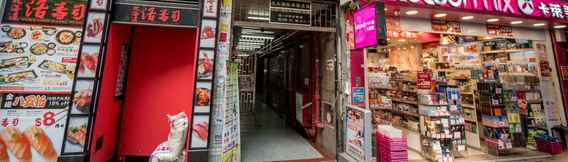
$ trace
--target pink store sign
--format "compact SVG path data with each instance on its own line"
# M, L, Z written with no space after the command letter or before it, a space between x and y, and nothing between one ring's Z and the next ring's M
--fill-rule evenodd
M373 4L367 5L354 13L355 37L355 49L363 48L371 46L376 45L378 40L377 41L376 9L376 5Z
M497 14L506 16L540 18L568 21L568 2L557 0L383 0L388 4L400 4L402 3L417 6L437 9L441 7L448 9L455 9L459 11L479 12L493 14Z

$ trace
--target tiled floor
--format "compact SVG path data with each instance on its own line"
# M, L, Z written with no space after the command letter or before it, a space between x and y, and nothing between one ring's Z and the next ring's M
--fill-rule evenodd
M256 111L257 115L256 116L257 129L251 131L242 137L242 145L243 161L246 162L282 161L292 160L309 159L323 158L323 156L305 139L294 130L286 126L282 116L278 116L275 112L264 106L257 106Z

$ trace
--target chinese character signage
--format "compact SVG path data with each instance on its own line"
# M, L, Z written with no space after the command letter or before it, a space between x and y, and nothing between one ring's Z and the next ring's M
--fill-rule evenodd
M457 21L450 21L438 19L432 19L431 21L432 29L433 31L440 32L457 33L461 33L461 23Z
M124 3L115 3L114 9L113 20L116 22L120 22L134 24L146 24L167 25L186 26L195 27L198 25L199 17L199 10L197 9L180 7L166 6L140 5L136 5Z
M0 139L5 146L7 157L3 161L25 162L23 161L34 162L56 161L60 155L60 151L62 146L64 133L67 117L67 108L70 100L70 96L64 95L45 95L23 94L7 94L2 96L4 100L0 109ZM20 107L17 109L7 109L4 107Z
M80 29L70 28L60 28L40 26L8 25L1 25L0 30L0 92L8 92L61 93L70 93L75 75L76 64L79 51L79 46L82 35Z
M362 48L372 46L377 44L376 13L376 5L367 5L367 6L359 10L354 13L355 36L355 48Z
M3 22L7 23L26 24L40 24L60 26L73 26L80 27L84 21L87 9L87 0L7 0L4 13Z
M310 2L306 2L287 0L271 0L270 6L269 11L270 9L270 20L269 18L270 23L292 24L297 25L311 25L311 21L312 5Z
M557 0L452 0L448 1L426 0L388 0L384 3L394 4L392 3L409 3L417 6L432 7L432 6L438 8L442 7L450 9L451 8L457 8L464 11L473 12L483 12L493 14L497 14L509 16L527 16L537 18L564 19L568 19L568 2Z
M508 25L498 24L487 24L486 26L487 34L497 36L513 36L512 26Z
M16 94L10 93L5 93L7 94L2 94L1 98L3 99L1 103L1 108L4 109L61 109L65 108L69 106L71 100L71 96L66 94L24 94L20 93Z

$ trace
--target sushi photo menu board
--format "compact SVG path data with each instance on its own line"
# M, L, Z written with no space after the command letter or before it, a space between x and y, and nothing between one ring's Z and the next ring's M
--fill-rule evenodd
M0 25L0 93L5 92L64 93L71 92L72 87L75 74L75 70L82 34L80 29L72 28L68 28L37 26L9 25Z
M61 149L63 142L64 131L67 119L68 107L71 97L63 95L44 95L22 94L4 94L2 97L2 106L0 109L0 155L8 155L6 156L0 156L0 161L21 162L39 162L56 161L61 154Z

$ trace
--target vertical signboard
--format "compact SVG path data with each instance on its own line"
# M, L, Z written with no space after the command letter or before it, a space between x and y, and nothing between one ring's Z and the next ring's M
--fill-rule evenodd
M351 69L350 67L351 83L351 98L352 96L351 103L353 105L363 107L365 106L365 81L364 62L364 52L363 48L358 50L351 50L350 63Z
M371 123L371 111L362 108L351 106L347 106L345 120L345 126L346 124L345 133L345 141L346 148L345 152L353 158L358 161L363 162L372 162L372 146L371 148L372 142L372 131L373 131Z
M374 2L366 5L354 13L354 20L355 48L358 49L373 46L379 44L386 44L386 19L384 15L384 4L380 2Z

